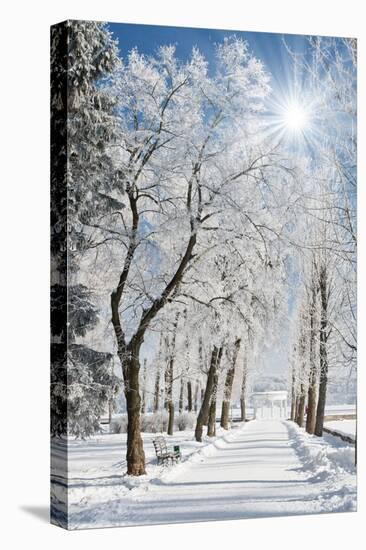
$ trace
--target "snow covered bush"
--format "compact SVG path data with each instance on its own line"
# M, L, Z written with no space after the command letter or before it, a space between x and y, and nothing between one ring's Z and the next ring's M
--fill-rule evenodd
M112 419L112 421L110 425L110 433L118 434L127 432L127 423L128 425L127 419L127 415L119 415Z
M178 415L175 420L175 427L180 431L188 430L192 430L194 428L196 421L196 417L195 413L191 412L183 412Z
M168 423L168 415L167 411L163 411L150 414L141 415L141 431L147 433L162 433L167 431ZM192 412L184 412L176 416L174 424L174 429L181 431L193 429L196 421L196 415ZM110 433L127 433L127 414L115 416L110 425Z
M152 414L148 414L142 415L141 420L141 432L158 433L163 432L167 430L168 422L168 414L165 410L161 412L157 412Z
M166 411L164 411L151 414L146 414L141 416L141 431L149 433L161 433L167 430L168 420L168 414ZM126 433L128 423L127 419L127 415L121 415L114 418L113 419L110 426L110 433Z

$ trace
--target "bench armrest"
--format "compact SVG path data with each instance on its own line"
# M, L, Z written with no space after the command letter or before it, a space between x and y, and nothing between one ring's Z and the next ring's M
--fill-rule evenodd
M174 447L171 447L169 450L169 452L171 452L176 456L181 456L181 450L179 446L178 449L174 449Z

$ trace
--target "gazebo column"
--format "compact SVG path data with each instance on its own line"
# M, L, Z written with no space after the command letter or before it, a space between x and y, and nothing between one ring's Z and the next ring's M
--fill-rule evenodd
M253 419L275 418L287 418L287 391L274 391L272 392L259 392L252 394L253 414Z

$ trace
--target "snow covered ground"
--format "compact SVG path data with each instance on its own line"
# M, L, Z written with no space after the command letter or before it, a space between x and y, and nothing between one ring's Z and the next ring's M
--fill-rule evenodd
M328 421L325 423L325 427L333 431L335 431L343 435L349 436L354 438L356 433L356 420L337 420L335 421Z
M356 405L354 404L345 404L343 405L327 405L325 408L325 414L328 415L351 414L356 414Z
M331 415L356 414L356 406L353 404L346 404L342 405L332 405L326 406L325 410L325 414L329 416ZM239 420L241 416L241 410L239 405L231 407L230 412L231 418L235 421ZM254 414L254 409L249 405L246 409L246 416L248 419L252 419ZM271 409L267 407L265 417L269 418L271 413ZM107 412L103 418L105 424L107 423L108 417ZM276 408L275 413L276 417L279 417L279 413ZM288 405L286 414L289 415L290 408Z
M172 444L180 444L183 455L183 462L175 467L156 466L152 444L153 434L143 434L147 461L147 475L131 479L123 475L125 468L125 436L108 434L94 437L86 441L69 441L69 527L74 529L110 526L215 520L346 511L356 510L356 478L354 464L354 447L334 437L318 438L306 434L293 423L279 420L265 420L239 424L229 432L221 431L213 442L195 443L192 432L179 432L168 441ZM55 470L53 490L55 499L65 482Z

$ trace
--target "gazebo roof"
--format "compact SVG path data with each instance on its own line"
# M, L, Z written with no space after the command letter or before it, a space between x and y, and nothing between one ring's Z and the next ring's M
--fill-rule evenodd
M283 401L287 400L287 390L274 390L276 391L257 392L253 392L251 395L251 399L255 402L259 403L264 401L266 400L274 402L277 401Z
M276 390L272 391L256 392L254 392L250 395L254 396L255 395L262 396L272 395L274 396L278 395L279 396L283 395L287 396L287 390Z

